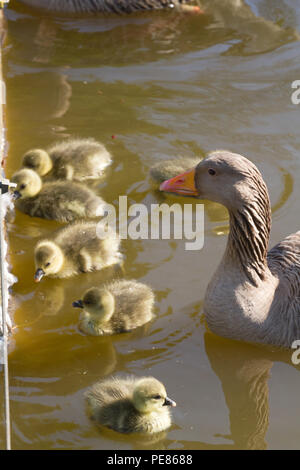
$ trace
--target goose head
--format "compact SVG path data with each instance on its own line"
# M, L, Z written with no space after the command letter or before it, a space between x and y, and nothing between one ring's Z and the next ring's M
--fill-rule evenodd
M87 312L96 320L100 321L108 321L114 313L115 305L115 301L113 295L107 290L94 287L87 290L83 296L83 298L77 301L73 302L72 306L75 307L84 309Z
M54 243L50 241L45 241L37 246L34 253L36 270L34 277L35 281L38 282L46 275L52 275L58 273L62 267L64 260L64 256L59 246Z
M219 150L211 153L193 169L166 181L159 186L161 190L213 201L223 205L229 210L230 230L224 259L229 264L234 263L254 285L258 285L259 280L264 280L268 274L267 265L267 255L271 223L271 215L270 202L267 187L259 171L254 164L243 156L226 151Z
M31 169L38 173L41 176L43 176L50 172L53 166L52 161L50 157L46 151L42 149L32 149L24 154L23 159L23 167Z
M254 202L257 198L259 194L263 193L263 197L269 201L266 186L259 171L253 163L241 155L222 150L211 152L211 153L194 168L182 174L163 182L160 186L160 190L203 199L207 199L222 204L231 211L242 210L245 206Z
M139 412L143 413L160 412L164 410L163 406L168 406L175 407L176 403L168 397L164 386L161 382L156 379L152 377L147 377L145 378L141 378L137 383L134 389L133 396L133 405Z
M15 199L26 198L30 198L36 196L40 191L42 187L42 182L39 176L35 171L25 168L19 171L12 176L12 182L16 183L18 188L14 191L14 195Z

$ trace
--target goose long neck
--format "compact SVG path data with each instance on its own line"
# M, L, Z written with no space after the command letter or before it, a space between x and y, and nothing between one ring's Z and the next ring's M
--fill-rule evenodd
M268 270L267 263L267 256L271 224L271 213L269 195L264 181L262 179L257 183L250 187L251 198L246 200L238 209L233 209L229 210L230 222L230 232L224 258L225 263L227 262L234 263L245 275L252 284L257 285L260 280L264 280Z

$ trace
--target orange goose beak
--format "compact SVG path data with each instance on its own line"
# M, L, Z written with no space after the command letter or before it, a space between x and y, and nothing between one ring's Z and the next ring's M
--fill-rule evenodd
M195 169L188 170L189 171L161 183L160 188L161 191L165 191L187 196L198 196L198 192L195 186Z

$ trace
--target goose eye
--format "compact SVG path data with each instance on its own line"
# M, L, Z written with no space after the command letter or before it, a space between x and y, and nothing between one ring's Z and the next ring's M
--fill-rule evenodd
M208 172L210 175L215 175L216 173L217 172L213 169L209 169Z

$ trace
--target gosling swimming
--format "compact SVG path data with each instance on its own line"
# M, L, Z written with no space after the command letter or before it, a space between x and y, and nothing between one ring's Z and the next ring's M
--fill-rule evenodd
M84 309L80 317L79 327L81 331L87 334L96 336L103 335L116 334L132 330L150 321L153 317L153 312L154 296L151 288L144 284L133 280L116 280L100 288L93 287L87 290L84 294L82 300L74 301L72 306Z
M94 192L78 183L67 181L59 181L46 183L43 185L40 177L35 171L28 169L22 169L14 174L12 178L13 182L17 183L17 188L14 194L16 200L15 205L21 211L33 217L40 217L46 219L56 220L62 222L70 222L82 218L92 218L103 214L104 207L106 203L101 197L97 196Z
M113 230L109 228L105 238L99 238L98 222L90 221L79 221L57 230L51 238L42 240L37 243L34 254L36 270L34 278L37 283L45 276L60 278L65 278L82 273L100 270L106 267L121 262L121 255L119 251L120 240L117 234Z
M171 423L171 419L169 407L175 407L176 403L167 396L164 385L159 381L153 377L144 377L140 378L132 377L112 377L97 383L88 390L85 395L87 399L89 413L92 419L101 424L116 431L123 433L141 433L152 434L163 431L170 427Z
M27 151L23 157L23 167L31 169L35 171L42 177L49 176L53 179L60 179L80 181L91 179L97 179L103 174L103 170L111 163L112 159L111 155L103 145L92 138L82 139L71 139L56 143L46 150L40 149L34 149Z
M194 167L199 163L199 157L179 157L176 158L158 162L151 167L149 171L149 175L152 181L156 186L163 182Z

